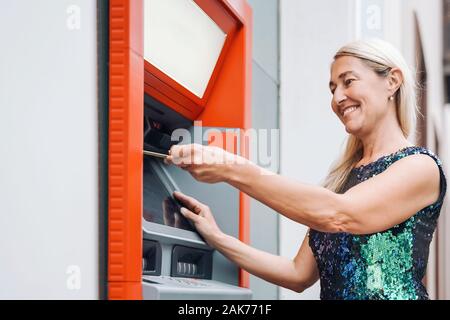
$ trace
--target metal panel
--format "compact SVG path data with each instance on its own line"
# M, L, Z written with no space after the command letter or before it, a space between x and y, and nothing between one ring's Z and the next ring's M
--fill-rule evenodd
M0 298L55 299L98 299L98 162L96 11L96 1L86 0L44 0L40 1L11 0L2 2L0 13L0 37L3 41L0 56L0 103L2 114L0 118L1 153L0 180L0 191L2 198L0 205L0 280L2 284Z
M279 56L278 21L279 17L278 8L278 0L259 1L255 0L248 0L254 12L253 64L252 85L252 128L257 129L266 129L269 138L270 130L279 128L278 122L279 112L278 106ZM278 254L278 223L279 217L277 213L252 198L250 208L250 227L251 245L257 248L274 254ZM258 140L252 140L252 149L251 156L253 161L270 170L277 172L279 165L279 140L276 141L276 155L266 154L265 149L257 147ZM252 275L250 279L250 287L254 293L254 299L276 299L278 294L276 286ZM270 145L262 141L267 151Z
M279 82L278 71L278 59L279 61L278 50L278 0L248 0L253 10L254 16L253 59L274 82Z

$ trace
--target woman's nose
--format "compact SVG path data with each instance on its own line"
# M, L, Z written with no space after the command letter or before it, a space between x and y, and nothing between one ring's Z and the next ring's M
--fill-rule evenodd
M347 99L347 96L340 90L336 89L333 96L334 103L339 106L340 105Z

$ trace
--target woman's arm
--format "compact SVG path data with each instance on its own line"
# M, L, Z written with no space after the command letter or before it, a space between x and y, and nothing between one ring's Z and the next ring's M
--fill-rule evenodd
M343 194L338 194L322 187L299 183L282 176L269 173L250 162L242 165L234 165L229 167L229 172L225 181L291 219L318 230L326 232L347 232L355 234L363 234L379 232L394 226L406 220L415 213L436 201L439 195L439 187L440 175L438 167L432 158L426 155L419 154L409 156L397 161L383 172L353 187Z
M435 202L438 197L440 176L438 167L431 157L421 154L409 156L397 161L383 172L353 187L344 194L338 194L322 187L297 182L282 176L271 173L240 157L225 152L221 149L195 145L173 146L173 152L168 161L188 170L197 180L205 182L216 182L223 181L230 184L289 218L317 230L325 232L347 232L355 234L373 233L385 230L405 220L423 208Z
M308 236L306 236L296 256L293 260L265 252L254 248L242 242L235 238L221 232L217 226L208 207L192 198L177 192L174 195L181 201L192 210L183 209L181 213L195 224L196 228L209 244L220 252L230 260L243 269L254 275L274 284L293 290L297 292L301 292L316 282L319 276L314 256L308 243Z
M237 239L228 235L224 234L214 240L214 247L230 260L248 272L267 281L300 293L315 283L319 277L316 263L308 243L308 237L305 238L296 256L293 260L283 257L274 255L254 248L241 242Z
M329 232L338 231L339 227L336 220L337 214L345 209L342 196L323 187L306 184L298 182L280 175L269 172L248 161L244 164L232 165L228 167L225 182L237 188L292 220L303 224L320 231Z

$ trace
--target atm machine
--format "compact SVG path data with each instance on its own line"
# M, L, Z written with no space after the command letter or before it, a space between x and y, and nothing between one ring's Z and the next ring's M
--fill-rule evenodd
M247 196L226 184L207 184L197 182L186 172L174 166L167 165L160 159L144 155L143 150L165 153L176 143L197 143L217 145L248 158L248 144L243 133L250 125L251 63L251 10L245 0L110 0L109 77L109 141L108 250L108 298L113 299L251 299L248 274L233 264L207 244L196 231L192 224L179 213L180 205L172 196L173 191L179 190L198 199L211 207L218 224L223 231L245 242L249 243L249 200ZM177 129L186 129L194 139L189 141L174 138Z

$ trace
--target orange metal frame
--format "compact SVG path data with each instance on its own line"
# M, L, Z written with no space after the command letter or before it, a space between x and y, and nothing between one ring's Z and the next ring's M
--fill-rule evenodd
M245 129L250 128L251 110L251 76L252 12L246 0L194 0L228 34L224 49L214 70L212 78L202 99L198 98L151 66L143 57L143 0L110 0L110 22L109 127L109 153L108 276L108 299L142 299L142 233L141 218L142 214L143 124L143 97L145 92L176 110L189 119L202 121L203 126L227 127ZM249 244L249 197L240 192L239 239ZM239 284L244 287L249 287L249 274L240 269ZM248 145L241 140L241 155L248 157Z

